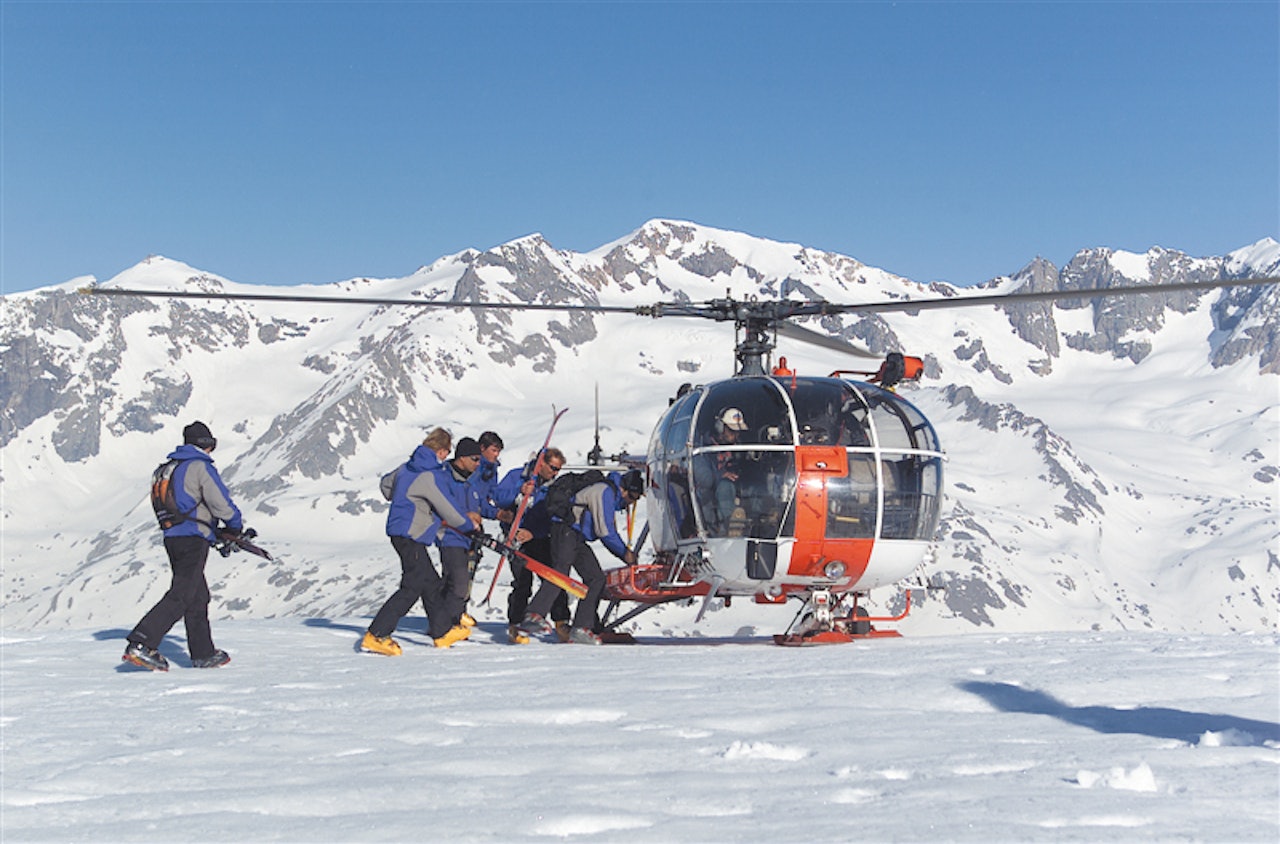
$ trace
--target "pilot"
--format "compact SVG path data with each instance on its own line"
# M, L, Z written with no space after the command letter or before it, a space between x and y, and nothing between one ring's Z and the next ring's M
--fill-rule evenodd
M702 455L697 473L697 483L699 490L699 498L708 522L708 531L714 534L721 534L725 531L737 505L737 483L739 479L739 452L720 450ZM721 446L737 446L741 432L748 430L742 411L735 407L727 407L716 416L711 444Z

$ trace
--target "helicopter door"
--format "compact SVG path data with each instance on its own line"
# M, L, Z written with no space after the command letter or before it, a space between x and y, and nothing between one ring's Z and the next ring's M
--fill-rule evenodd
M777 565L778 547L775 542L761 542L757 540L751 540L747 542L746 571L748 578L755 580L768 580L774 577Z

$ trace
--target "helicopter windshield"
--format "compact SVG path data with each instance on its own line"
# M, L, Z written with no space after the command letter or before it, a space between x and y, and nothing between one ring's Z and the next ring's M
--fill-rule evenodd
M792 418L787 399L771 378L738 378L709 386L702 396L694 426L692 469L695 501L702 526L708 537L742 536L773 539L779 535L794 495L796 478Z
M774 539L793 536L796 528L797 450L809 447L841 448L847 455L848 471L823 473L826 507L824 524L827 538L932 539L936 528L941 486L941 451L932 426L916 408L896 394L874 386L831 378L760 377L739 377L697 388L677 399L655 431L651 444L654 478L666 495L664 535L678 542L699 536Z
M852 447L871 446L867 406L848 383L832 379L784 379L778 381L786 389L794 408L798 431L798 445L840 445Z

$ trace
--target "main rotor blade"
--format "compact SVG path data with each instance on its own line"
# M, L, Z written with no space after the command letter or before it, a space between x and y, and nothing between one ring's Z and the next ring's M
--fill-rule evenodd
M236 301L264 301L350 305L355 304L380 306L384 305L447 308L475 308L491 310L554 311L641 314L643 309L638 307L573 304L474 302L450 300L396 299L368 297L350 297L290 294L147 290L95 287L80 288L78 292L92 295Z
M466 308L492 310L614 313L656 317L667 316L700 317L724 321L738 319L741 311L754 309L755 303L726 299L703 303L674 302L635 306L611 306L607 305L485 302L306 295L301 294L243 293L196 291L155 291L91 286L79 289L82 294L160 298L236 301L267 301L332 304L384 305L444 308ZM779 300L760 303L771 308L770 318L778 321L795 316L856 313L879 313L1009 304L1042 301L1076 300L1133 295L1145 295L1280 283L1280 277L1266 277L1166 284L1124 286L1083 290L1060 290L909 300L893 300L852 304L812 301Z
M827 349L861 358L881 360L884 355L874 353L867 349L851 344L844 340L836 337L820 333L804 327L788 322L782 322L777 325L778 334L789 339L807 343Z
M1118 296L1141 295L1205 290L1238 286L1254 286L1280 283L1280 277L1258 278L1163 284L1123 286L1082 290L1061 290L954 297L855 304L815 303L815 310L802 312L832 314L868 312L877 313L1010 304L1043 301L1078 300Z

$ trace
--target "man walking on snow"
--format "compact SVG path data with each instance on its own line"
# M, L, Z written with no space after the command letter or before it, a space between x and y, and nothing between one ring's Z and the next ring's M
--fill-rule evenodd
M167 592L130 632L123 660L153 671L168 671L168 661L158 651L162 639L180 618L184 622L192 668L210 668L228 664L230 656L214 646L208 615L210 593L204 571L209 549L217 540L217 521L223 521L223 531L238 535L243 531L242 515L214 466L211 454L218 443L204 423L197 421L183 428L183 442L153 474L152 502L164 534L164 545L172 571L172 582Z

